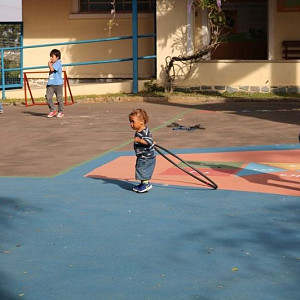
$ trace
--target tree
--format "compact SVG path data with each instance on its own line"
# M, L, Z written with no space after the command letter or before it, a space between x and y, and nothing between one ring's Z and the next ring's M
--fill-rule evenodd
M21 30L20 24L12 24L6 23L8 24L0 24L0 48L11 47L12 47L16 46L20 44Z
M21 24L5 23L7 24L0 24L0 48L4 48L15 47L20 45L21 35ZM14 50L8 50L4 51L4 65L5 69L14 68L20 67L20 49ZM20 71L12 71L8 72L5 72L5 84L9 84L20 83ZM1 76L1 70L0 73Z
M165 75L165 91L169 92L173 90L173 83L175 79L175 73L174 62L181 62L190 66L194 63L200 61L204 59L216 49L220 43L220 38L228 32L228 28L226 25L226 19L224 13L221 8L223 2L227 0L194 0L193 2L194 8L199 7L202 9L207 9L210 34L210 40L208 44L203 46L199 49L196 49L193 54L185 56L183 55L170 57L170 56L166 58Z

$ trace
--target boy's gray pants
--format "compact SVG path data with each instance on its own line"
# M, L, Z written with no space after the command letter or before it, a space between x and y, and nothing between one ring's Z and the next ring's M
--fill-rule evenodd
M46 98L48 106L51 112L54 111L55 111L55 106L52 99L53 99L53 95L55 94L58 102L58 112L63 112L64 105L63 102L63 85L47 85L46 94Z

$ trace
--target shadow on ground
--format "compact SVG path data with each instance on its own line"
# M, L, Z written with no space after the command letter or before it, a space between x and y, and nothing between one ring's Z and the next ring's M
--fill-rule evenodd
M173 102L166 100L162 99L161 101L156 100L146 99L145 102L152 103L159 105L168 106L187 108L191 108L201 110L224 112L230 111L231 114L244 116L278 122L300 125L299 113L300 109L300 100L277 100L253 101L245 100L235 101L229 100L226 102L217 103L219 102L209 102L204 99L201 104L194 104L186 98L186 104L183 99L179 102ZM285 112L289 111L288 114Z
M19 199L14 198L0 197L0 255L4 257L6 262L14 260L14 251L23 246L15 242L18 240L17 236L20 236L20 232L22 231L22 227L24 223L30 222L30 213L41 213L42 211L40 208L33 206L27 204ZM14 300L18 299L23 296L16 295L10 290L13 280L3 269L3 264L0 273L0 300ZM19 294L22 295L21 291Z

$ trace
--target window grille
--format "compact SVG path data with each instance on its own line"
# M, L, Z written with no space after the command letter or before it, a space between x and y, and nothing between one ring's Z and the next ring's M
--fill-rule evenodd
M80 2L80 13L110 13L113 7L111 3L113 1L99 0L79 0ZM131 13L132 9L132 0L116 0L115 3L115 8L117 13ZM154 1L156 0L138 0L138 12L143 12L145 13L154 11Z

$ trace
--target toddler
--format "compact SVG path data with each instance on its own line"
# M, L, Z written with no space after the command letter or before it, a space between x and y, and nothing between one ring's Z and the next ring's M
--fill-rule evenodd
M149 120L149 118L146 111L142 109L135 109L130 113L129 118L130 125L133 130L135 130L134 143L134 149L136 154L135 177L136 179L141 181L141 183L133 188L133 192L142 193L146 192L152 188L152 186L149 181L151 179L156 163L156 159L153 140L152 135L149 129L146 125Z

